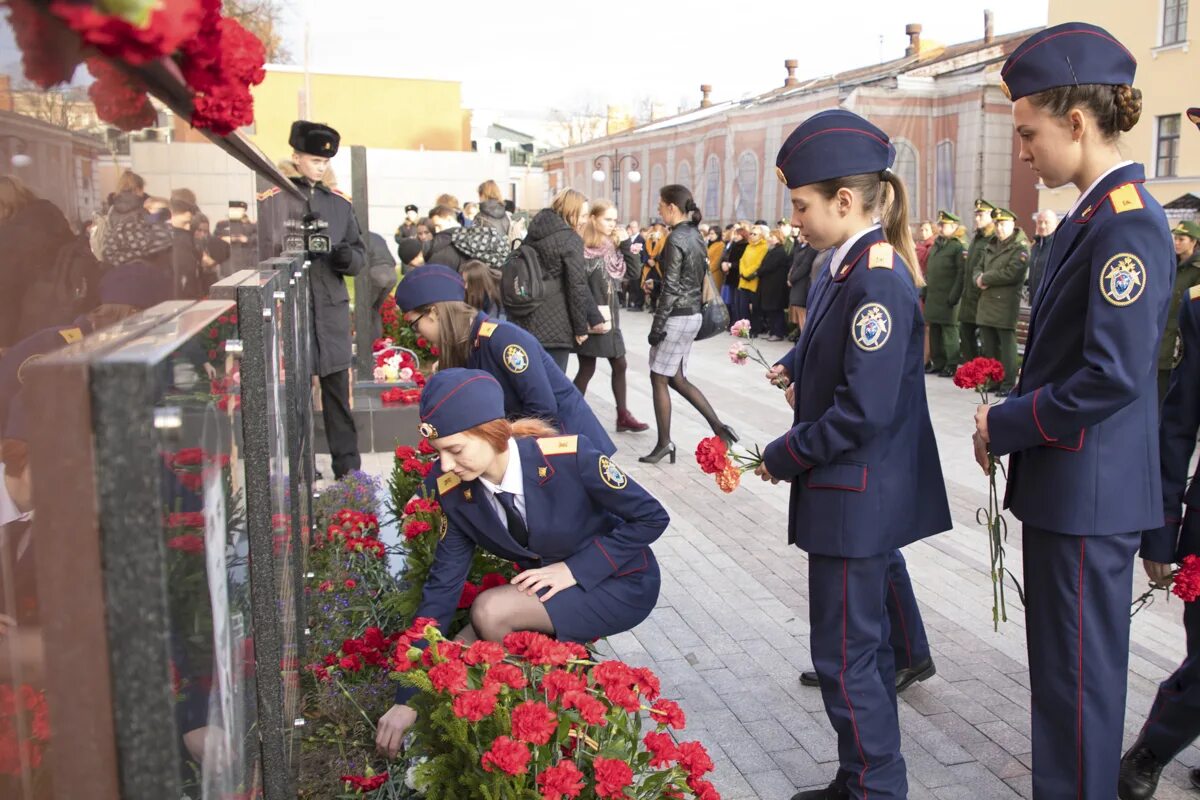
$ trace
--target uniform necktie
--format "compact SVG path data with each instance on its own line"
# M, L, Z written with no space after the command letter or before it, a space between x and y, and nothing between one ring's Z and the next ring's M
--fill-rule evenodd
M496 492L494 496L504 510L508 531L515 541L523 547L528 547L529 535L528 529L515 505L515 496L510 492Z

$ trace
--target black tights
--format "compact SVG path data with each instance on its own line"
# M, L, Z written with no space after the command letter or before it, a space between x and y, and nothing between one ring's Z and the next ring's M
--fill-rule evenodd
M670 432L672 408L669 389L673 389L693 406L704 418L715 434L721 435L723 431L723 424L710 404L698 387L691 383L684 375L682 364L676 374L669 377L651 371L651 379L653 399L658 435L656 448L665 446L671 442Z
M622 414L626 409L626 376L627 362L625 356L608 359L611 369L611 385L617 412ZM586 394L587 387L596 370L597 358L592 356L578 355L579 369L574 379L574 384L581 394Z

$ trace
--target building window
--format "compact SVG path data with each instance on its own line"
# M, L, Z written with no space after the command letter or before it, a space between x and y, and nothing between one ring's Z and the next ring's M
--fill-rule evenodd
M895 171L902 179L909 196L909 207L908 212L911 220L916 220L920 217L919 208L918 160L915 148L910 144L902 140L892 139L896 150Z
M754 153L745 151L739 159L736 172L734 213L736 218L753 220L757 218L758 172L758 160Z
M719 158L715 155L709 155L705 171L705 184L703 212L708 216L716 219L720 219L720 174L721 170Z
M1158 116L1156 156L1156 177L1176 177L1180 131L1180 115Z
M660 191L664 184L664 169L661 164L657 164L652 167L650 174L649 193L649 204L650 208L654 209L652 216L657 216L658 203L660 199Z
M938 144L936 150L936 201L938 210L945 210L954 213L955 205L954 145L952 141L946 140Z
M1187 22L1187 0L1163 0L1162 6L1163 10L1162 45L1167 46L1182 43L1186 40Z
M684 161L678 165L677 170L676 183L690 189L692 183L690 166L688 162Z

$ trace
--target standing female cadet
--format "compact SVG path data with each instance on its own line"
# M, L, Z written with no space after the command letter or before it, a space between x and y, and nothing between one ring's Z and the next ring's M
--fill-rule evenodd
M840 769L829 788L798 793L793 800L887 799L908 797L905 764L900 751L894 663L885 608L889 565L897 548L952 527L926 396L924 380L924 325L917 294L919 279L907 217L907 191L891 167L896 153L884 131L844 109L817 113L793 131L777 155L777 174L790 190L794 222L815 249L834 248L814 283L806 326L786 368L788 376L804 376L794 387L794 427L765 448L764 464L756 471L765 479L792 482L788 539L809 553L811 650L827 713L837 733ZM872 221L882 213L885 229Z
M1022 374L1015 390L1002 405L977 408L974 454L986 471L987 453L1010 456L1005 504L1022 523L1026 619L1032 701L1032 761L1034 798L1112 799L1117 784L1126 697L1133 560L1142 532L1163 526L1157 421L1156 359L1172 283L1175 253L1163 210L1143 187L1143 166L1122 159L1116 144L1120 132L1132 129L1141 111L1140 93L1131 87L1137 62L1106 30L1084 23L1064 23L1036 33L1013 51L1000 73L1012 100L1021 157L1050 188L1073 184L1083 192L1057 230L1032 306Z
M533 335L515 324L492 319L464 302L465 290L462 278L454 269L440 265L426 265L409 273L396 287L395 300L407 324L439 348L439 367L463 367L482 370L494 376L503 388L505 412L510 417L539 417L556 426L564 434L585 434L598 449L611 456L617 449L580 393Z
M451 368L437 372L426 385L420 402L421 432L439 453L438 466L424 482L428 496L437 498L447 521L415 617L433 617L443 631L453 616L477 546L525 568L510 584L483 591L472 604L470 625L457 635L461 640L499 640L517 630L536 631L578 644L631 629L648 617L657 600L660 583L659 568L650 546L668 526L669 517L659 502L620 470L586 435L560 436L541 420L506 421L504 390L492 375L478 370ZM401 687L394 706L379 720L377 746L392 756L417 713L404 703L417 692Z

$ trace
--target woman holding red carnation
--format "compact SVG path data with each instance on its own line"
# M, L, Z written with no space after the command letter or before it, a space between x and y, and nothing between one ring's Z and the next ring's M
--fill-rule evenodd
M480 370L448 368L431 377L420 401L421 432L438 452L438 466L425 480L425 492L439 501L446 521L416 616L432 618L443 628L453 617L477 546L523 568L510 584L481 591L471 606L469 626L457 634L461 641L500 641L515 631L535 631L577 644L631 629L647 617L658 599L659 568L650 547L670 521L662 505L611 462L609 456L585 435L561 436L541 420L506 420L503 388L493 376ZM390 755L395 755L417 712L405 703L416 691L400 688L396 704L379 720L376 745Z

